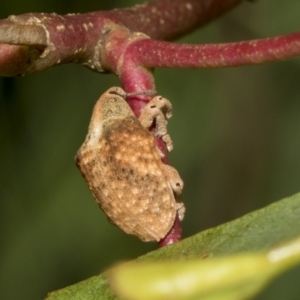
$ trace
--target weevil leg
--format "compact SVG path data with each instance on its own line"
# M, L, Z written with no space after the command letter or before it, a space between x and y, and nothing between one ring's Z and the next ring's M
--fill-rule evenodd
M139 118L141 124L144 128L149 129L155 120L156 126L155 135L162 138L162 139L166 144L167 148L169 152L173 149L173 145L172 141L170 137L167 133L167 121L172 115L172 106L169 100L161 96L157 96L150 100L144 108Z

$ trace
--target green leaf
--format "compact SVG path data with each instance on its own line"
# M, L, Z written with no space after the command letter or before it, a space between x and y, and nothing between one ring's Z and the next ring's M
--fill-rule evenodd
M126 299L139 300L168 300L201 299L206 300L219 299L226 300L244 299L254 294L261 289L261 287L276 275L293 265L300 262L300 237L292 242L269 251L262 253L239 254L226 257L209 259L204 261L202 259L174 262L161 262L143 263L139 262L123 264L112 269L109 273L110 280L115 290Z
M50 294L47 300L82 299L88 300L105 299L119 299L112 294L108 281L112 284L114 289L130 299L140 299L147 300L146 295L149 294L150 299L168 299L157 286L164 282L168 287L173 299L175 294L177 299L202 299L209 300L218 299L231 300L248 298L266 285L272 278L300 261L300 243L297 238L300 234L300 194L285 199L233 221L197 234L178 243L149 253L137 259L136 262L147 262L147 265L143 264L130 263L117 267L106 273L91 278L85 281ZM179 278L179 282L188 279L189 287L182 293L182 285L176 283L176 278ZM220 270L224 270L223 275L220 275ZM162 262L171 261L172 263Z

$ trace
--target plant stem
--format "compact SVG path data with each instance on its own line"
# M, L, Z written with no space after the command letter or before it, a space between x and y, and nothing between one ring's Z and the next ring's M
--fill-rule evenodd
M168 245L173 244L181 240L182 236L180 235L182 234L181 225L178 215L177 214L172 227L168 234L160 241L159 241L158 245L159 247L163 247Z
M127 49L127 59L132 59L138 65L142 65L147 68L160 67L185 68L207 68L230 67L259 64L269 62L285 60L296 57L300 55L300 32L292 34L270 38L232 43L220 44L206 44L202 45L178 44L148 39L140 40L136 41L130 45L130 49Z
M180 36L208 22L238 4L243 0L157 0L125 9L120 9L106 12L102 11L84 14L73 14L62 16L55 14L33 13L15 16L0 21L0 57L0 76L17 76L23 74L40 71L53 66L73 62L80 63L98 72L104 72L102 65L106 63L98 60L97 52L102 45L101 41L109 31L126 27L129 31L142 32L151 37L159 39L172 39ZM17 47L8 47L2 44L29 46L36 49L23 52ZM22 61L21 53L25 53ZM44 51L41 53L41 45Z
M179 37L205 24L229 10L238 4L243 0L160 0L153 0L145 3L141 5L137 5L130 8L111 11L111 15L113 16L125 26L132 31L138 32L142 32L154 39L171 40Z

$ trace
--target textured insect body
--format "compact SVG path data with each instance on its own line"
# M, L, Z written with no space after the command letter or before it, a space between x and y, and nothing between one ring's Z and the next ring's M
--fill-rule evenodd
M150 123L150 113L146 111L137 119L124 99L126 94L121 88L111 88L99 98L95 106L89 128L88 134L85 141L79 150L76 157L76 163L87 183L97 202L108 217L110 221L129 234L135 235L144 241L158 241L166 235L173 224L177 211L182 220L184 212L184 207L182 203L177 203L175 199L180 195L183 185L179 175L175 169L162 163L160 151L156 147L154 134L146 129L153 123L153 115ZM168 135L164 134L166 142L171 148L171 141ZM158 105L152 105L151 109L155 109Z

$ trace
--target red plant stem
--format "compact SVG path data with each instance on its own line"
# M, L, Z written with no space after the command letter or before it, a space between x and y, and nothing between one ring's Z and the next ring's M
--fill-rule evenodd
M142 91L151 90L155 90L155 86L153 74L150 70L132 65L130 61L123 60L123 64L121 68L120 67L121 71L119 76L122 83L123 88L127 91L138 91L139 88ZM177 214L173 225L168 233L158 244L159 247L161 247L178 242L182 239L181 232L181 225ZM143 108L152 97L148 95L141 95L137 96L133 96L129 97L128 102L135 115L138 117L140 114ZM167 150L164 142L160 138L156 138L156 145L165 155L161 160L166 164L168 164ZM155 123L152 128L154 131Z
M23 73L19 71L27 69L28 65L29 58L31 55L30 50L29 48L25 46L5 45L0 45L0 76L15 76Z
M284 60L300 56L300 32L292 34L270 38L232 43L220 44L190 45L192 44L178 44L148 39L138 40L131 44L127 50L127 54L126 59L133 60L136 65L142 65L147 68L158 67L187 68L207 68L230 67L259 64L276 61Z
M112 32L106 36L105 47L102 48L100 54L102 60L106 62L105 67L118 75L124 89L128 94L132 93L150 90L156 91L155 84L152 71L148 69L135 64L134 61L126 57L127 50L131 44L140 39L144 39L146 37L142 34L136 33L131 33L126 30L121 30L121 29ZM168 233L158 244L159 248L169 244L177 242L181 239L181 225L178 216L176 216L173 226ZM133 96L134 95L128 97L128 103L135 114L138 118L143 108L153 96L150 94L141 94ZM165 143L160 138L156 138L156 142L157 146L165 155L162 160L166 164L168 163L167 152ZM154 129L155 125L154 123L150 130Z
M125 26L132 31L145 33L152 38L164 40L169 40L177 38L210 21L231 9L238 4L242 2L242 0L156 0L154 1L150 1L143 4L124 9L111 11L111 15L113 16Z
M155 84L153 74L149 69L135 65L132 60L127 60L123 52L125 53L128 46L137 39L145 37L138 34L132 34L126 31L119 30L121 31L112 32L112 34L107 37L107 47L103 48L103 52L101 52L102 59L108 64L109 69L118 75L122 84L122 86L127 93L133 93L143 91L151 90L155 91ZM168 233L157 245L161 247L177 242L181 240L181 225L178 216L176 216L173 226ZM128 103L135 114L138 118L143 108L153 96L150 94L141 94L137 95L128 96ZM164 142L160 138L156 138L156 145L165 155L161 160L166 164L168 164L167 150ZM155 126L154 123L150 130L154 130Z
M101 34L107 24L111 24L111 21L104 16L108 13L73 15L62 16L54 14L32 13L11 17L7 20L0 21L0 25L7 27L11 23L11 34L7 36L7 43L26 46L31 45L28 41L33 34L43 29L47 38L46 46L42 36L41 44L44 46L39 56L30 57L30 65L24 70L20 70L19 73L28 73L42 70L50 67L54 65L71 62L77 62L86 65L95 70L101 72L103 69L100 62L94 58L97 54L97 48ZM0 40L3 44L5 41L4 36L0 36ZM1 65L3 59L0 55L0 71ZM0 50L4 46L0 45ZM29 58L24 56L24 60ZM29 47L33 49L36 47Z
M159 39L171 39L182 35L204 24L240 3L243 0L156 0L129 8L103 12L61 16L54 14L33 13L17 16L0 21L0 28L5 26L5 30L0 31L0 75L5 76L14 76L43 70L52 66L70 62L75 62L83 64L99 72L103 72L102 63L94 58L101 44L101 40L112 27L124 26L133 31L143 32L151 37ZM39 45L39 51L42 44L44 52L31 51L25 51L22 62L18 47L10 47L2 44L9 44L29 46ZM46 46L42 29L48 38ZM15 59L20 67L18 70L14 65ZM6 25L14 27L11 31Z
M171 229L168 233L158 244L159 247L163 247L177 242L181 240L181 235L182 231L181 228L181 224L178 216L176 216L174 223Z

